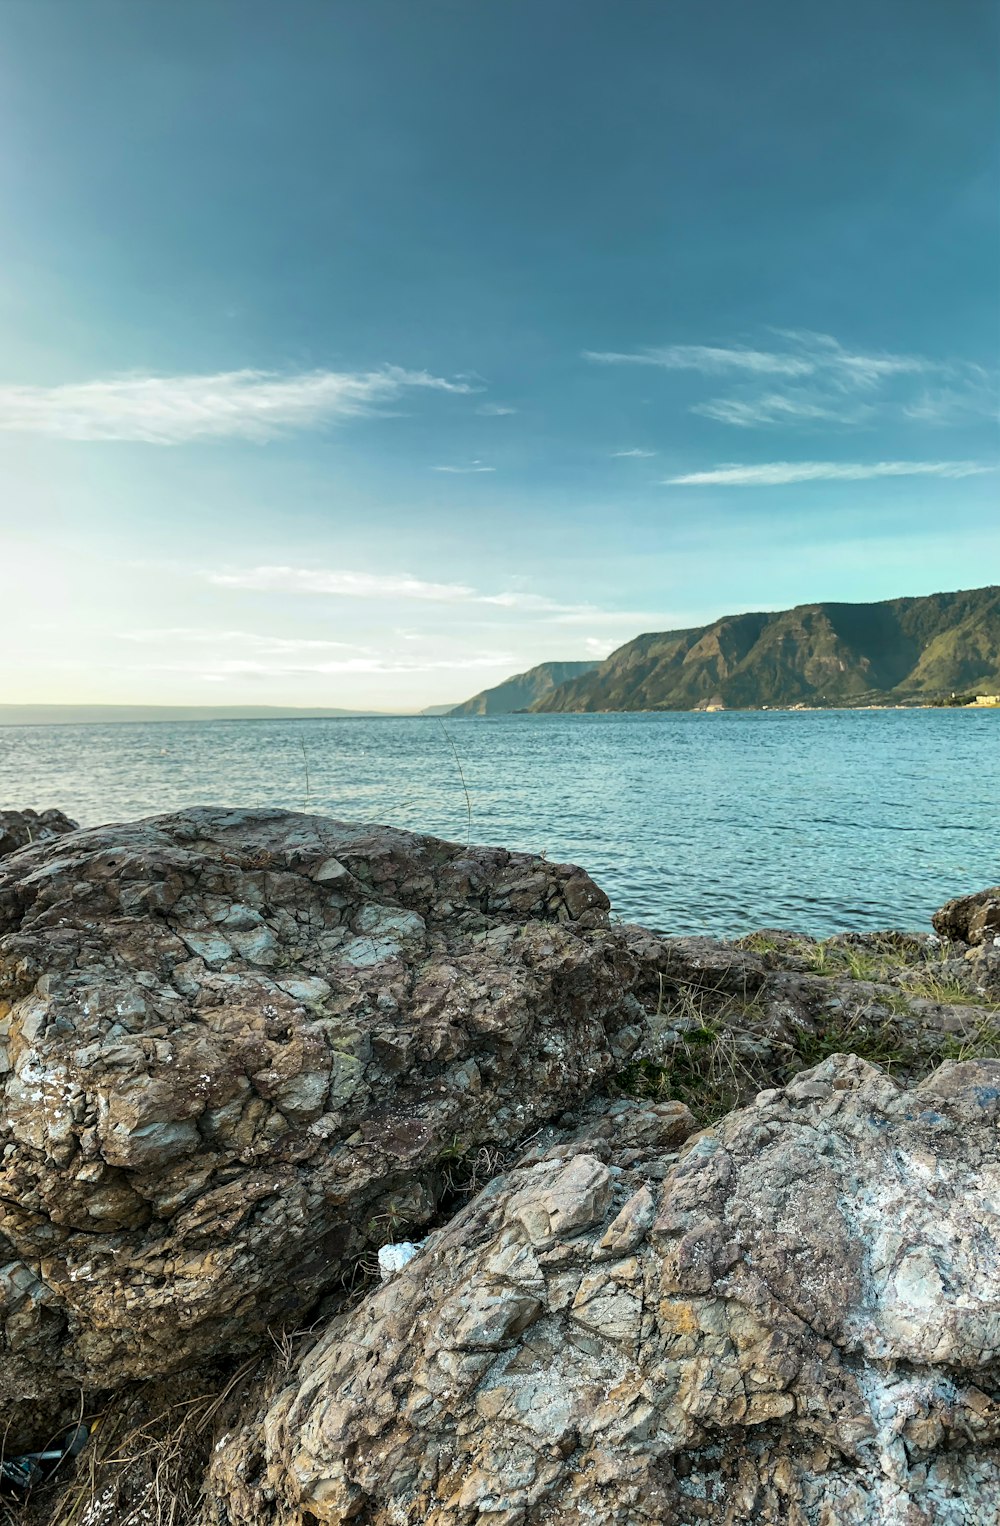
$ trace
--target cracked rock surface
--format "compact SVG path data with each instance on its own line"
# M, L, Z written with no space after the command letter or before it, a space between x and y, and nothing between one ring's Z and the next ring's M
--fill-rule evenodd
M640 1041L642 1012L635 995L636 959L607 918L608 901L583 871L500 849L466 848L409 833L272 810L251 812L203 809L61 836L8 855L0 866L0 1393L9 1435L47 1423L59 1395L174 1371L204 1356L254 1348L308 1307L361 1252L431 1218L441 1193L441 1164L485 1141L511 1144L619 1069Z
M610 1111L601 1123L546 1151L538 1147L492 1182L389 1283L335 1321L258 1425L228 1438L215 1452L206 1519L214 1523L362 1523L372 1526L615 1526L774 1523L802 1526L988 1526L1000 1519L1000 1061L948 1063L909 1091L855 1056L835 1055L676 1148L691 1124L676 1104Z

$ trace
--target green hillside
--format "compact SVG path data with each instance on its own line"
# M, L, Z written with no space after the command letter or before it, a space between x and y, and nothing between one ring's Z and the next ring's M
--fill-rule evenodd
M614 652L595 671L565 683L532 705L537 711L688 710L714 703L730 708L919 701L980 689L995 692L1000 686L1000 587L995 587L864 604L816 603L777 612L736 614L695 629L642 635Z

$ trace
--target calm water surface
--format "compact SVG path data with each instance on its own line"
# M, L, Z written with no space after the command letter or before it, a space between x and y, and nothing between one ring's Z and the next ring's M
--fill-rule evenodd
M349 820L388 823L465 841L470 830L458 756L472 803L472 838L583 864L610 895L619 916L671 931L734 935L769 924L824 934L847 928L926 927L932 909L952 895L1000 882L1000 714L929 711L828 712L496 717L439 722L430 718L0 727L0 806L60 807L85 824L122 820L195 803L306 808Z

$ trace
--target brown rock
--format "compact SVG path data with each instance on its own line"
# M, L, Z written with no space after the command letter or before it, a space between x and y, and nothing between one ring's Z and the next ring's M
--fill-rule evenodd
M466 849L428 837L276 811L201 810L89 831L20 852L0 868L0 1312L5 1344L0 1400L8 1428L18 1402L168 1372L214 1352L237 1352L265 1341L267 1328L294 1322L359 1254L428 1221L442 1189L442 1165L483 1144L509 1146L621 1068L640 1039L643 1012L633 993L638 965L621 933L607 926L607 899L580 870L494 849ZM528 1316L522 1303L493 1322L507 1340ZM603 1217L610 1188L595 1178L588 1212ZM551 1233L561 1233L568 1211L552 1200Z
M936 932L945 939L974 946L989 944L1000 938L1000 887L993 888L950 900L933 915L932 922Z

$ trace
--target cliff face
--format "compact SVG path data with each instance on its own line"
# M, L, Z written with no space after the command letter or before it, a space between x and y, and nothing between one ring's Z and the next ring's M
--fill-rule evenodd
M517 710L543 707L541 703L559 686L589 673L598 667L597 662L545 662L523 673L515 675L501 684L478 694L449 712L453 716L476 716L511 713Z
M1000 680L1000 588L996 587L865 604L817 603L779 612L730 615L702 628L642 635L618 650L593 672L564 684L532 705L535 710L570 712L606 710L692 709L716 699L733 708L802 703L818 704L920 698L997 685Z

